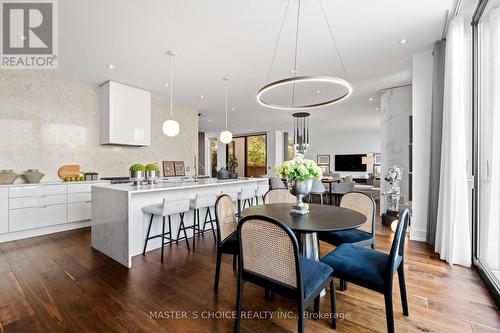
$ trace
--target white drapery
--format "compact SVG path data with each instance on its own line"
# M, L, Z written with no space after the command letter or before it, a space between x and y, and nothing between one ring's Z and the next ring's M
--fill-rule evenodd
M456 16L450 23L447 34L447 39L445 61L445 77L443 115L441 162L439 198L439 203L437 219L435 250L440 254L440 258L451 264L459 264L467 267L471 265L471 233L468 203L467 165L466 124L465 118L466 114L465 95L469 92L465 91L466 70L464 17Z

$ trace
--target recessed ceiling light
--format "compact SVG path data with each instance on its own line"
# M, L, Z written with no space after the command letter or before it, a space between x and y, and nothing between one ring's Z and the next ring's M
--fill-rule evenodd
M24 35L18 34L17 37L22 40L26 40L27 39Z
M374 109L378 111L380 109L377 107Z
M401 44L406 44L408 41L408 39L404 38L400 40L399 39L398 44L403 45Z
M210 124L212 120L210 119L208 121Z
M167 87L170 85L168 83L164 83L164 86Z
M298 70L292 70L294 69L290 70L291 75L292 74L294 74L298 73Z
M319 90L317 90L316 93L319 94L322 92Z
M203 99L206 97L203 95L201 95L200 98Z
M249 131L253 131L253 129L249 129Z
M114 65L112 64L108 64L107 67L109 69L114 69Z
M234 111L236 109L233 107L232 106L231 111Z
M373 101L374 100L371 96L369 99L369 101Z

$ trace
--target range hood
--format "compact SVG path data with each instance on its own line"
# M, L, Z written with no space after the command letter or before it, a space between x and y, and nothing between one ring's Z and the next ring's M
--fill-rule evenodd
M151 146L151 92L114 81L109 81L101 85L101 120L100 143L107 145Z

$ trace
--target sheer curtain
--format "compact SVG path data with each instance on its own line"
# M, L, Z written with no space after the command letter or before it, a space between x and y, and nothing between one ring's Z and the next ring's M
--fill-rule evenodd
M467 130L465 120L466 112L465 97L467 92L465 88L466 70L464 17L456 16L450 23L447 34L445 61L445 77L441 161L439 196L439 202L437 220L435 250L440 254L440 258L451 264L459 264L465 266L471 266L471 241L470 222L468 206L468 198L466 140L465 134Z

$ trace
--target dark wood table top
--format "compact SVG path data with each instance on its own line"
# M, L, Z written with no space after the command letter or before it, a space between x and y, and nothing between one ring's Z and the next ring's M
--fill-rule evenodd
M253 206L242 210L242 216L257 215L267 216L273 218L290 227L293 231L311 233L309 232L332 231L337 231L357 228L366 222L366 217L362 214L353 210L335 206L314 204L309 204L309 214L304 215L294 214L290 212L292 208L293 204L285 204L280 203L276 204L270 204Z

